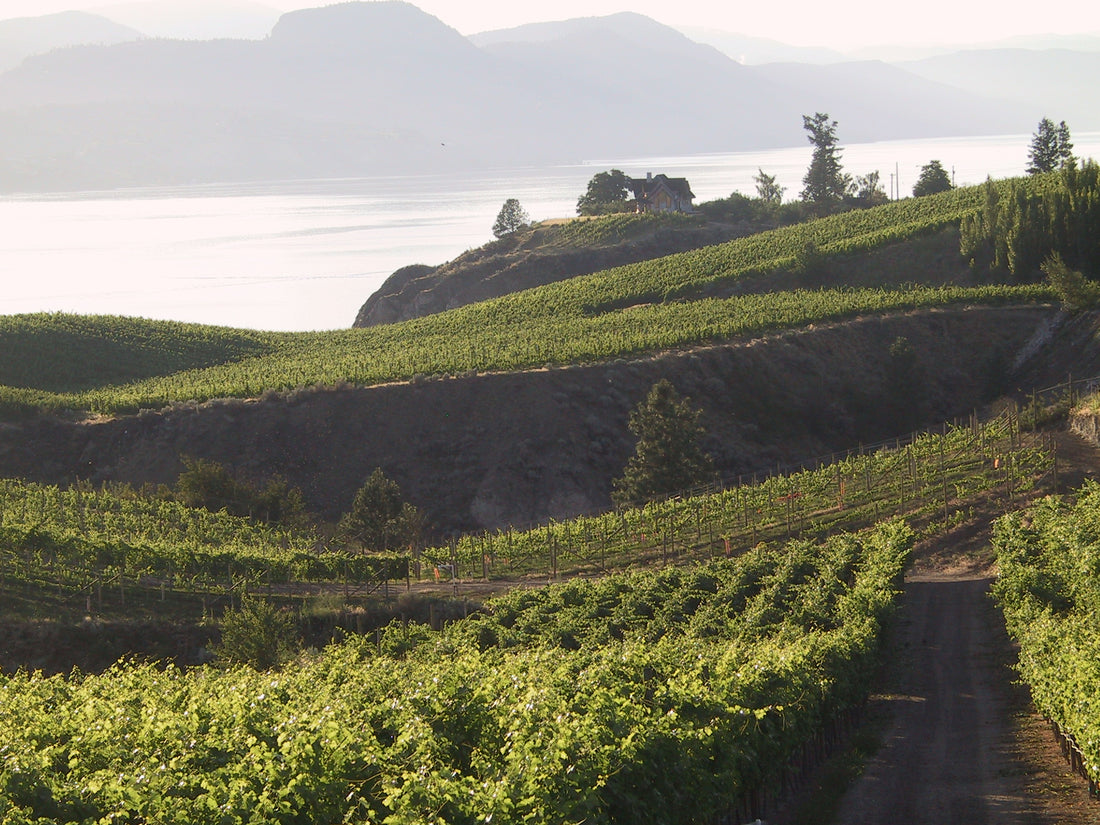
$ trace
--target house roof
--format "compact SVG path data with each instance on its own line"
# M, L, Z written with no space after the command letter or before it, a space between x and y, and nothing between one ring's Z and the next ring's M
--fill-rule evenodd
M670 178L663 174L658 174L644 178L633 178L629 179L635 198L641 201L650 197L662 187L666 188L675 195L683 199L691 199L695 197L686 178Z

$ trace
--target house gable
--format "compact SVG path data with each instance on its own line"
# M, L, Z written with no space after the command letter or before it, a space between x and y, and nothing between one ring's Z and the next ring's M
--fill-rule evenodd
M640 212L679 212L690 213L694 211L692 202L694 195L686 178L670 178L663 174L654 175L648 174L646 178L631 178L630 184Z

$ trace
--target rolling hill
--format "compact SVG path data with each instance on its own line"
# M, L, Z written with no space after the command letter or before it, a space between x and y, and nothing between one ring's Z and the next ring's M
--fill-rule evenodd
M186 456L213 459L257 480L279 476L302 489L310 506L331 519L344 510L364 478L381 466L440 529L463 530L560 518L607 507L611 481L631 452L628 415L654 382L665 375L703 407L710 451L721 474L734 477L898 434L905 427L967 412L989 401L1012 381L1057 381L1071 351L1073 372L1092 370L1096 346L1083 344L1091 326L1065 324L1046 287L990 283L970 270L960 255L958 222L979 208L985 190L974 187L834 216L596 272L393 324L325 333L264 334L125 319L34 316L4 319L5 348L34 355L8 365L0 395L8 422L0 428L0 466L5 474L54 483L77 480L171 483ZM901 338L911 343L922 388L918 404L891 397L892 345ZM555 238L594 239L615 229L625 216L566 224ZM77 339L87 368L65 377ZM98 370L101 376L93 387L80 377Z

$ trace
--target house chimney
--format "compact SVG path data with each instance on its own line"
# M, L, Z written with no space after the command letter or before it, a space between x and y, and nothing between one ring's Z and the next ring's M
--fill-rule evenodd
M647 182L652 182L653 176L652 172L647 172Z

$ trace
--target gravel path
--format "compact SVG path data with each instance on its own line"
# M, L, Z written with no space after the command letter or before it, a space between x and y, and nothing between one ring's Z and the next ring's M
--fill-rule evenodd
M934 577L918 575L908 580L895 639L900 648L888 682L890 692L873 696L871 713L889 713L883 746L845 798L837 822L853 825L887 823L950 823L1022 825L1041 821L1041 814L1018 780L1029 770L1016 751L1011 678L1004 655L1009 645L988 596L990 578Z
M839 825L895 823L939 825L1055 825L1079 825L1100 822L1100 802L1089 800L1084 783L1071 775L1049 731L1031 707L1026 690L1015 683L1014 652L1000 615L988 594L995 573L988 553L989 525L999 505L992 501L988 509L946 538L917 549L915 563L907 579L895 633L892 663L884 675L882 692L871 698L868 717L882 721L882 747L845 795L835 821ZM1059 481L1071 490L1100 467L1100 450L1075 436L1064 432L1058 440Z

